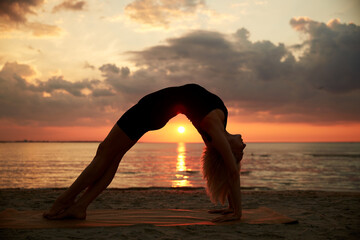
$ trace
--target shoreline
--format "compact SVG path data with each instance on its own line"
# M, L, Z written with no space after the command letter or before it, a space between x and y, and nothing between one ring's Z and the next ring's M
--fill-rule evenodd
M360 192L303 191L299 190L280 191L268 190L263 191L253 190L242 190L242 205L245 210L262 206L270 208L282 214L298 220L298 224L287 225L283 224L263 225L237 224L222 226L196 226L158 227L148 224L143 224L125 227L103 227L76 229L0 229L0 235L2 239L23 239L27 238L48 239L68 238L85 239L107 239L233 239L347 239L360 239ZM90 205L89 209L209 209L220 208L220 205L214 206L207 196L204 188L134 188L122 189L112 188L106 190ZM0 211L10 208L21 210L47 210L56 198L65 188L47 189L13 189L0 189Z
M291 193L316 193L320 194L322 193L326 194L330 194L358 195L360 196L360 191L354 190L349 190L347 189L343 191L335 190L313 190L299 189L279 190L266 187L259 187L253 186L255 187L241 187L241 192L256 192L260 193L262 192ZM160 190L167 191L186 191L201 190L206 191L206 188L201 186L195 187L163 187L152 186L150 187L133 187L121 188L111 187L106 189L105 191L147 191L145 190L152 191ZM0 188L0 194L2 190L3 191L63 191L67 189L67 187L47 187L45 188Z

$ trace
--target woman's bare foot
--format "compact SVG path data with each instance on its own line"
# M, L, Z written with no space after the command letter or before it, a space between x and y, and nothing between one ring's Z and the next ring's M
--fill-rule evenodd
M231 221L237 221L241 219L241 215L233 213L229 214L227 214L217 218L213 219L212 222L217 223L219 223Z
M62 212L56 215L50 217L46 217L50 220L54 220L69 219L77 219L82 220L86 219L86 209L79 207L75 205L72 205L72 206L68 208Z
M51 207L49 211L43 213L43 217L49 219L63 212L67 209L72 205L74 204L74 202L73 200L69 201L64 201L60 196L54 203L52 207Z
M225 209L219 209L209 210L208 213L213 214L221 214L225 215L226 214L232 213L235 211L231 208L227 208Z

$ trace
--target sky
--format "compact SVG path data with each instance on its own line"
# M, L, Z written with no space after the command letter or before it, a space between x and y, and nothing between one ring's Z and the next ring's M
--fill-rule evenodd
M139 100L142 96L165 87L194 83L200 84L223 99L229 111L228 132L242 134L245 142L317 142L360 141L360 1L356 0L253 0L133 0L129 1L103 0L80 1L76 0L0 0L0 141L29 140L72 141L101 141L122 114ZM201 142L200 136L185 116L180 115L170 120L163 129L146 134L141 140L145 142ZM179 126L185 126L184 134L177 131Z

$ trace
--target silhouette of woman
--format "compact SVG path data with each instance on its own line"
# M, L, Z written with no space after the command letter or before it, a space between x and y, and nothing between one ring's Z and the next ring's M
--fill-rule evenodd
M219 211L212 211L212 213L219 212L224 214L213 220L219 222L237 220L241 218L241 200L239 171L245 145L240 135L232 135L226 131L228 112L222 100L199 85L193 84L188 84L183 86L165 88L145 96L119 119L105 139L99 145L95 157L71 186L58 197L49 211L45 212L43 216L48 219L62 219L66 218L85 219L87 207L111 182L116 172L120 162L125 153L148 131L162 128L170 119L180 113L185 114L191 121L202 137L206 146L203 156L203 171L204 177L207 181L207 189L212 201L224 203L226 197L229 203L229 208ZM76 200L77 196L85 189L87 190Z

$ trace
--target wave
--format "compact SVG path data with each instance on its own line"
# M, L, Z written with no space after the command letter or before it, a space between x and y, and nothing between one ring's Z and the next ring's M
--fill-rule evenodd
M118 173L128 175L132 174L136 174L138 172L133 172L127 171L129 172L120 172Z
M200 171L186 170L184 171L177 171L176 173L180 174L191 175L195 175L200 173Z
M354 158L360 158L360 154L306 154L309 155L313 157L339 157Z
M264 157L269 157L272 155L270 154L257 154L251 153L251 156L256 156L263 157L266 158Z

